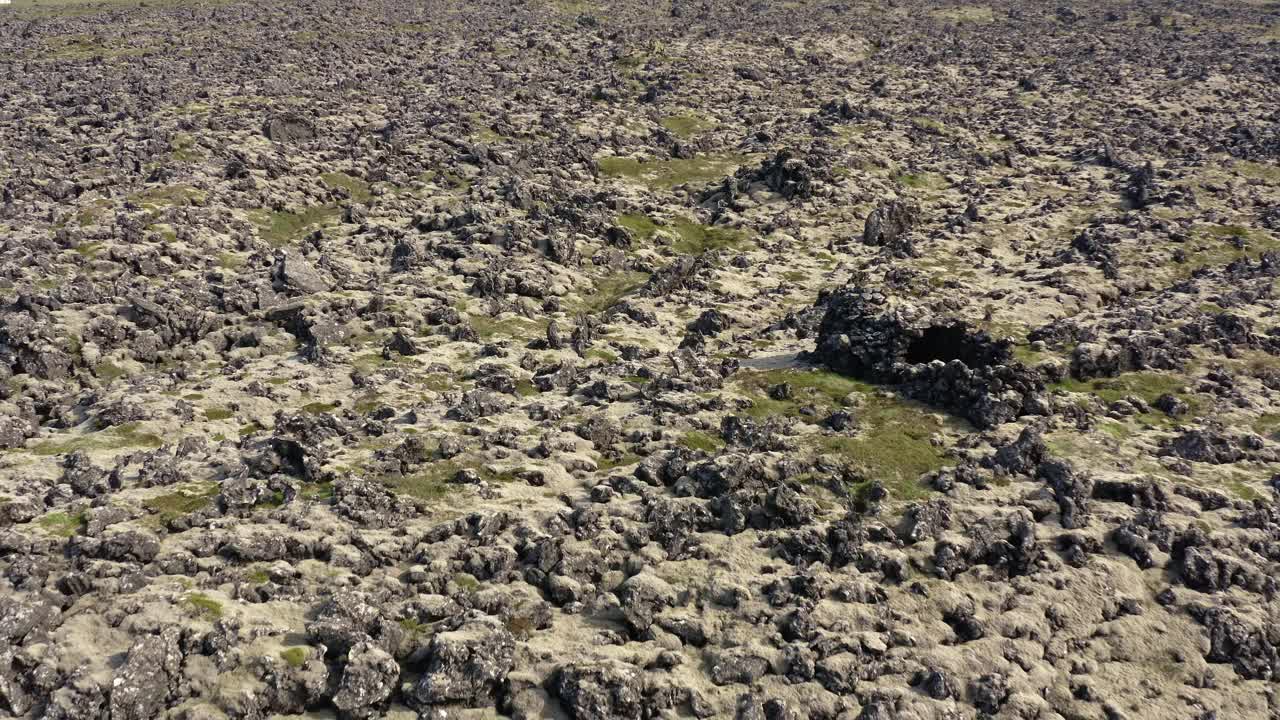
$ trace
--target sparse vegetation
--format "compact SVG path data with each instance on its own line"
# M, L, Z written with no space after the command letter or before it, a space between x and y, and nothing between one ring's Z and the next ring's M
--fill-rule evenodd
M339 213L338 207L331 205L307 207L297 213L286 211L257 211L250 214L250 219L258 228L260 238L274 247L283 247L299 240L315 227L327 225L337 220Z
M193 484L177 491L150 498L143 501L142 506L152 513L151 519L154 526L164 527L174 520L206 508L212 503L219 491L219 486L215 483Z
M655 189L669 189L688 183L705 183L720 179L730 174L748 159L744 156L715 156L701 158L645 161L621 157L606 157L598 161L599 169L605 176L623 179L643 184Z
M78 434L68 433L35 445L30 451L36 456L48 456L69 454L77 450L92 451L102 450L107 451L135 448L157 448L163 444L159 436L142 430L143 426L138 422L124 424L107 429Z
M86 520L84 514L70 514L63 512L52 512L36 520L36 525L51 534L61 537L72 537L84 531Z
M198 617L212 621L223 617L223 607L222 603L203 593L193 592L187 594L183 599L184 604Z

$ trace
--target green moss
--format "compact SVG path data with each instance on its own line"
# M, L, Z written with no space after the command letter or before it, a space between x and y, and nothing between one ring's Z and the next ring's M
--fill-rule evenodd
M735 376L738 385L751 399L754 405L745 413L756 418L764 418L773 415L808 418L815 422L832 411L845 405L845 398L851 393L872 393L875 386L826 370L783 369L767 371L742 371ZM776 400L769 396L770 389L783 383L790 387L790 397L782 400ZM805 406L813 406L818 416L810 416L800 412Z
M188 488L144 500L141 505L152 513L150 520L153 526L164 527L174 520L204 509L210 505L219 492L219 487L216 483L195 484Z
M1280 414L1274 413L1268 413L1261 416L1256 420L1252 424L1254 431L1261 435L1274 439L1280 437Z
M382 478L382 482L397 493L429 502L437 502L456 492L457 487L449 481L465 466L451 460L441 460L429 464L424 470L409 476L390 476Z
M1068 392L1088 393L1104 402L1115 402L1131 395L1139 397L1149 405L1162 395L1172 395L1187 403L1190 413L1197 413L1203 404L1199 398L1181 391L1187 382L1180 374L1151 372L1136 372L1117 375L1113 378L1096 378L1089 380L1078 380L1070 378L1051 384L1050 388ZM1139 416L1140 420L1153 425L1169 424L1172 419L1161 413L1148 413Z
M619 271L594 281L594 291L583 298L577 307L583 312L590 314L602 312L611 308L623 299L644 285L649 280L649 274L637 271Z
M222 617L223 613L223 607L220 602L202 593L195 592L184 595L183 602L198 616L208 620L215 620Z
M338 407L338 403L326 402L314 402L305 405L300 409L305 413L313 415L319 415L331 412Z
M598 163L601 173L608 177L618 178L642 184L654 189L670 189L686 183L705 183L720 179L730 174L747 160L746 156L736 155L727 155L686 159L658 160L644 162L632 158L612 157L601 158Z
M40 456L51 456L68 454L77 450L110 450L135 447L158 448L164 443L157 435L140 431L141 423L134 422L121 425L105 430L79 435L71 436L61 440L50 440L38 444L31 449L32 454Z
M634 453L624 453L615 458L601 457L597 463L597 469L602 472L607 472L616 468L629 466L640 462L641 457Z
M1260 493L1248 484L1248 476L1243 476L1239 474L1235 474L1225 480L1225 484L1230 491L1242 500L1249 501L1264 499L1264 495Z
M209 408L204 411L205 418L210 421L219 421L232 418L236 414L232 410L224 408Z
M206 197L204 192L192 187L183 185L171 185L162 187L150 188L128 197L130 201L147 209L158 209L169 207L184 206L203 203Z
M969 23L976 24L986 24L994 22L994 13L991 7L983 5L964 5L955 7L932 10L930 14L941 21L959 24Z
M228 270L237 270L245 265L245 259L233 253L227 252L221 252L217 257L217 265L222 268Z
M453 576L453 582L461 589L465 592L472 593L476 592L480 587L480 582L473 576L467 573L460 572Z
M912 125L919 129L938 134L946 134L947 130L946 126L941 122L925 117L915 117L911 119Z
M929 491L918 481L922 475L939 469L945 465L945 457L940 449L930 442L929 436L939 428L936 422L915 422L924 419L924 413L904 411L897 420L883 424L872 421L866 422L864 431L857 437L834 436L822 437L817 446L822 452L839 457L866 475L869 480L879 481L889 489L894 500L913 500L927 497Z
M263 429L262 426L255 422L251 422L239 428L237 432L239 436L244 437L251 435Z
M264 570L260 568L250 570L246 573L245 577L248 582L259 585L264 584L270 581L269 574Z
M86 526L86 517L82 514L70 514L62 512L55 512L46 515L36 520L35 524L42 529L51 534L61 537L72 537L83 532Z
M85 258L92 260L100 253L104 246L102 242L79 243L75 248L75 252Z
M1098 429L1109 435L1118 441L1124 441L1133 435L1133 429L1121 422L1108 421L1100 424Z
M529 340L545 335L549 321L544 319L536 320L516 315L503 319L497 319L482 315L469 315L470 320L478 335L483 340L487 340L497 337L508 337L521 340Z
M398 621L398 623L411 637L416 638L426 634L429 629L428 625L423 623L415 618L405 618Z
M689 114L667 116L661 119L660 125L664 128L681 138L690 138L697 135L714 126L714 123L704 118Z
M205 155L191 136L183 133L176 134L171 142L172 149L171 154L172 159L177 162L196 162L204 159Z
M109 383L126 376L127 372L122 368L110 362L104 361L97 364L94 369L94 374L102 381Z
M305 664L307 657L306 649L301 647L293 647L281 651L279 654L280 658L286 662L290 667L297 668L301 668Z
M686 218L676 218L671 225L680 238L672 246L677 252L694 255L721 249L740 247L747 240L743 231L703 225Z
M607 350L598 349L591 349L586 351L585 356L588 359L596 359L608 364L612 364L618 361L617 354Z
M1280 184L1280 166L1247 161L1237 161L1233 168L1241 175L1248 178L1262 180L1271 184Z
M721 439L700 431L690 431L685 433L680 440L680 444L691 450L714 453L724 446Z
M332 499L334 495L334 490L332 482L322 482L318 483L303 485L300 491L300 495L305 499L317 501L326 501Z
M629 230L636 239L642 242L652 237L656 231L658 226L647 216L642 214L622 214L617 217L616 221L618 225Z
M903 173L894 177L898 183L906 187L920 189L930 189L934 190L941 189L946 187L946 181L942 176L935 173Z
M332 188L343 188L347 190L351 198L360 203L368 203L372 197L369 183L359 178L342 173L326 173L321 176L322 182Z
M299 213L285 212L255 211L249 217L258 228L260 238L274 247L282 247L299 240L314 227L331 224L336 221L339 215L339 210L335 204L309 207Z

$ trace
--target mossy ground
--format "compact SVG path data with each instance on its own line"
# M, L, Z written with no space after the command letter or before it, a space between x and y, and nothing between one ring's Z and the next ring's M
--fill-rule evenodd
M635 271L619 271L594 280L594 291L584 296L577 306L578 311L590 314L604 311L621 302L624 298L637 290L647 282L650 276L646 273Z
M734 376L737 383L752 401L753 406L746 411L747 415L760 419L775 415L800 418L815 422L824 418L835 410L846 406L846 398L852 393L871 393L876 389L873 385L849 378L827 370L785 369L765 371L743 371ZM790 389L790 398L780 400L770 397L771 389L785 383Z
M220 619L224 612L222 603L203 593L193 592L183 597L183 603L197 616L210 621Z
M504 318L495 318L478 314L473 314L469 318L479 337L484 340L488 340L498 337L506 337L525 340L530 340L545 334L550 321L545 319L533 319L513 314Z
M1204 402L1194 394L1183 391L1187 384L1186 379L1178 374L1152 371L1128 372L1112 378L1098 378L1082 381L1072 378L1050 385L1050 389L1092 395L1107 403L1117 402L1129 396L1138 397L1148 404L1153 404L1161 395L1170 394L1187 403L1191 415L1203 409ZM1158 410L1137 415L1138 420L1152 426L1166 426L1176 421Z
M648 216L641 214L624 214L618 216L616 220L618 225L630 231L636 240L643 242L651 238L659 228Z
M61 436L38 444L31 448L32 454L40 456L64 455L80 450L88 451L133 448L158 448L164 443L158 435L142 431L142 423L134 422L80 435Z
M677 136L683 138L691 138L715 126L713 122L697 115L688 114L668 115L660 120L660 125Z
M292 668L300 668L306 663L306 648L294 647L283 650L279 653L280 658Z
M35 520L36 525L51 534L61 537L72 537L83 532L86 524L86 517L82 514L70 514L63 512L53 512Z
M721 249L739 248L746 242L746 234L740 230L703 225L687 218L680 217L673 220L672 227L680 238L671 246L674 250L682 254L694 255Z
M785 369L739 373L736 380L754 404L746 413L760 420L775 415L799 418L810 423L820 422L837 409L849 407L858 425L857 435L817 435L812 448L823 454L838 457L870 480L881 481L896 500L922 498L928 492L919 482L920 476L945 466L943 450L932 443L932 437L950 427L958 431L969 429L962 421L942 418L921 404L886 394L873 385L824 370ZM770 398L770 390L784 383L790 387L790 397L785 399Z
M261 239L274 247L283 247L299 240L314 227L331 224L336 221L339 215L339 209L334 205L310 206L298 212L260 210L250 214L250 220L257 226Z
M701 431L688 431L681 437L680 444L689 449L699 451L710 453L714 453L723 447L724 443L720 438Z
M219 490L217 483L192 484L173 492L144 500L141 505L152 513L148 523L154 526L164 527L173 520L201 510L211 505Z
M746 156L736 155L725 155L685 159L643 161L631 158L617 157L607 157L599 160L598 165L602 174L643 184L655 189L667 190L687 183L706 183L720 179L730 174L747 160Z
M182 185L170 185L145 189L129 197L130 201L146 209L154 210L169 207L176 207L202 203L206 197L204 192L193 187Z
M324 174L320 177L326 185L333 188L343 188L347 190L352 200L361 203L368 203L372 197L370 186L365 180L349 175L337 172Z

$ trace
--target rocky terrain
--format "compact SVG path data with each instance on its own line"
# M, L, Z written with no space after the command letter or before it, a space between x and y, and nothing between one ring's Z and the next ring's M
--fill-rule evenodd
M0 716L70 720L266 718L569 718L1220 720L1280 718L1280 4L1274 0L1021 2L423 0L209 2L18 0L0 13Z

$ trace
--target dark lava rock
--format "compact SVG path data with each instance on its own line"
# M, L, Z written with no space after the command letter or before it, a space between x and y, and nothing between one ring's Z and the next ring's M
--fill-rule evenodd
M1044 397L1044 382L1039 373L1013 360L1010 341L997 339L958 320L937 320L906 304L891 304L884 295L850 286L818 299L826 309L811 358L842 374L877 383L896 384L912 398L953 411L982 427L992 427L1027 414L1044 414L1048 412Z
M284 143L295 143L313 139L317 136L315 125L307 118L297 113L285 112L268 118L263 127L263 132L267 138L275 142Z

